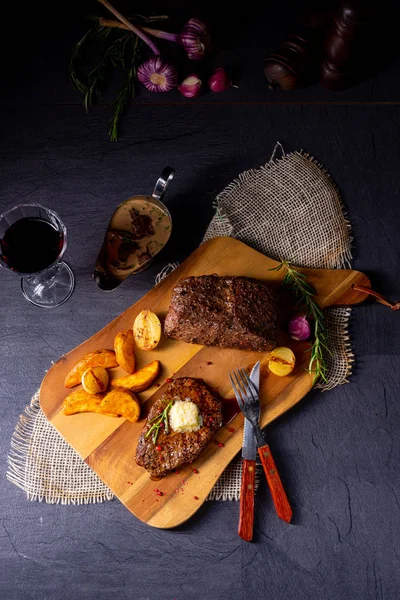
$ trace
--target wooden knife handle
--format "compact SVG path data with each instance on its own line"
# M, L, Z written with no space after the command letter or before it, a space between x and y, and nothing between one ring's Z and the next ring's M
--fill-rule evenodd
M256 462L253 460L247 460L243 459L242 464L242 480L240 496L240 513L238 529L238 533L241 538L246 541L251 541L253 534L254 512L255 475L256 467Z
M289 523L291 520L292 514L292 510L278 472L268 444L258 448L258 451L270 490L277 514L283 520Z

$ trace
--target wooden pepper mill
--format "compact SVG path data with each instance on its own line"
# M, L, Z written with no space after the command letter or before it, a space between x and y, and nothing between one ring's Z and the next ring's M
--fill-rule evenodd
M331 18L330 12L311 12L302 18L296 29L287 36L281 43L277 52L267 56L264 65L264 72L271 89L278 88L285 90L293 90L306 85L318 79L323 48L323 40Z
M331 90L343 90L354 84L364 74L365 66L368 62L366 59L367 47L369 39L369 33L373 12L369 3L361 0L344 0L339 6L335 14L332 24L326 36L324 46L324 58L321 68L320 84Z

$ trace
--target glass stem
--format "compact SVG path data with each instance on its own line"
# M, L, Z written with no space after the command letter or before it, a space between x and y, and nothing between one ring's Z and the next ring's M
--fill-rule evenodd
M43 285L50 286L53 282L59 272L62 264L58 262L47 269L40 273L26 278L30 285L36 286L37 285Z

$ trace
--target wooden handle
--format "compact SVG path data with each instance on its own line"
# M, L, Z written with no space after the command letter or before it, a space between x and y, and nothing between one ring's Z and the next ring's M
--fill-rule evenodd
M292 510L287 497L273 458L268 444L257 449L261 460L270 490L277 514L283 520L289 523L291 520L292 514Z
M255 477L256 464L254 460L246 460L244 459L242 463L242 480L240 496L240 513L238 531L239 536L244 540L250 542L253 536L254 510Z

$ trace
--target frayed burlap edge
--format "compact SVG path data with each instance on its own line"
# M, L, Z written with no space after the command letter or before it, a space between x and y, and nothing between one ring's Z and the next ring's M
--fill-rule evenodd
M11 449L8 458L8 469L5 477L18 487L25 491L28 500L35 501L44 501L49 504L78 505L100 503L113 499L115 494L100 480L96 474L82 459L69 444L67 444L48 420L47 422L67 448L68 452L74 452L82 467L82 469L98 480L96 484L96 489L91 492L86 490L80 493L74 490L69 494L63 490L64 497L51 492L46 494L30 489L26 472L31 451L31 441L34 434L37 419L41 416L41 411L39 397L39 390L32 397L30 404L21 415L11 438Z
M26 471L31 450L31 442L37 419L42 417L39 398L39 391L37 391L20 417L11 439L11 449L8 456L8 469L5 477L12 483L24 491L28 500L43 502L50 504L73 505L93 504L113 500L116 496L98 477L67 442L63 439L51 423L47 421L48 427L60 438L59 442L65 444L69 453L73 451L82 463L82 467L85 471L90 472L98 479L97 487L101 488L92 493L86 491L79 493L74 489L70 494L62 496L51 493L45 494L29 490ZM240 489L241 475L237 470L235 458L223 473L224 478L217 481L206 500L235 501L239 499L237 489ZM256 490L260 480L261 472L257 469L255 484Z

